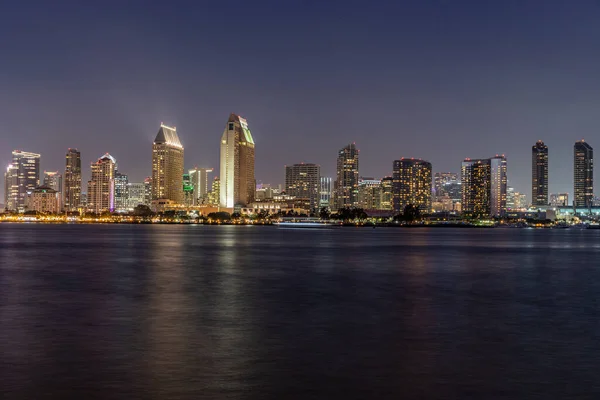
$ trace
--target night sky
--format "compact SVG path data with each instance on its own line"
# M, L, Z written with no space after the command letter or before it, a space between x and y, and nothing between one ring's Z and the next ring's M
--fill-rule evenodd
M550 192L572 192L573 144L582 137L600 151L600 4L596 1L309 1L96 1L4 1L0 6L0 160L4 170L14 149L42 153L42 169L64 171L64 156L68 146L81 149L85 181L90 176L89 164L107 151L117 159L120 170L138 182L151 173L151 145L161 122L176 126L185 150L186 169L196 165L218 169L220 138L230 111L247 118L256 143L256 181L275 184L284 182L284 165L299 162L320 163L323 175L333 176L337 151L352 141L360 148L360 175L380 177L390 174L393 160L404 156L430 160L435 171L458 171L464 157L483 158L504 153L508 160L509 184L530 197L531 147L539 138L549 146Z

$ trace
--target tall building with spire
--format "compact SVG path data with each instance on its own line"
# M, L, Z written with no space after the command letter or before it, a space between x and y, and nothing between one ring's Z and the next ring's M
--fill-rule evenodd
M355 143L352 143L339 150L337 159L336 174L336 180L334 184L335 202L336 209L354 207L358 207L359 163L359 151L356 147Z
M91 178L88 182L87 203L87 209L91 212L95 213L112 212L115 210L115 180L116 160L110 154L106 153L95 162L91 164Z
M12 151L12 164L9 166L5 175L5 210L12 211L24 212L26 207L27 198L40 183L40 154L26 152L19 150Z
M581 208L588 208L592 206L593 196L593 148L583 140L576 142L574 146L574 195L573 206Z
M548 193L548 147L539 139L532 148L532 206L545 206L549 204Z
M220 155L220 206L228 208L232 208L238 205L244 206L254 201L256 185L255 176L255 144L251 132L245 119L233 113L230 115L221 138Z
M152 171L152 200L167 199L178 204L183 204L184 149L177 134L175 126L170 128L162 123L153 144Z
M63 197L64 207L66 211L77 211L81 204L82 175L81 174L81 153L76 149L69 148L66 155L66 163L64 179L64 195Z

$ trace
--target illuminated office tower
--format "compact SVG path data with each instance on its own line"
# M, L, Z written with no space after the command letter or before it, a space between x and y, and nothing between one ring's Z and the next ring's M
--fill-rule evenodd
M254 201L256 185L254 168L255 164L255 144L251 132L245 119L232 113L227 122L221 139L220 154L220 206L228 208L232 208L237 205L245 206Z
M152 200L160 199L169 200L178 204L183 203L183 185L184 163L184 149L177 134L175 127L170 127L162 124L153 143L152 172Z
M76 149L69 148L66 155L66 165L64 179L64 195L63 197L64 207L66 211L77 211L81 205L82 176L81 173L81 153Z
M207 195L210 191L209 173L213 172L213 168L200 168L196 167L188 171L190 179L190 181L193 186L193 205L202 204L205 200Z
M491 212L491 164L490 159L465 159L462 163L461 171L462 191L462 204L461 202L462 212L466 215L476 217L488 217Z
M320 177L320 188L319 203L319 207L323 207L330 208L332 205L332 177Z
M359 170L359 151L356 147L355 143L352 143L339 150L337 159L336 176L336 180L334 184L335 201L336 209L354 207L358 207L358 192Z
M380 209L381 203L381 181L373 178L368 178L361 177L359 180L359 188L358 199L359 207L363 209L370 210L376 210Z
M389 177L385 177L381 180L380 201L380 210L393 210L394 206L393 187L393 177L387 176Z
M115 176L116 160L109 154L107 153L95 162L91 164L91 178L88 182L87 203L87 209L91 212L96 213L113 212L115 209Z
M149 206L151 205L152 197L152 178L147 176L144 180L145 194L145 199L144 204Z
M57 171L54 172L50 171L44 171L43 186L51 188L56 192L58 200L58 205L61 210L62 208L62 175Z
M220 181L219 177L214 177L212 184L212 188L207 197L208 197L208 204L212 206L219 206L220 202Z
M498 217L504 215L506 211L507 195L507 162L504 155L497 155L494 157L490 158L490 215L493 217Z
M532 206L544 206L548 205L548 147L539 139L532 148Z
M183 174L183 192L184 196L183 200L183 204L187 207L193 206L195 204L194 197L195 188L190 178L190 173L185 173L187 174Z
M575 207L588 208L592 206L593 196L593 148L583 140L582 140L575 143L574 148L574 200L573 204Z
M131 211L139 205L148 205L146 191L146 183L128 183L127 185L126 210Z
M116 212L122 213L127 212L128 208L127 200L128 196L128 175L121 173L117 170L115 170L114 185L114 207Z
M432 166L430 162L417 159L402 159L393 161L393 182L394 210L401 213L407 205L411 204L419 208L422 213L430 213L432 205Z
M6 181L5 186L5 210L12 211L24 212L26 207L27 198L40 183L40 172L39 168L40 162L40 155L35 153L25 152L16 149L12 153L12 163L8 168L5 177Z
M558 193L556 194L551 194L550 197L550 205L554 207L563 207L568 206L569 197L568 193Z
M320 194L320 166L316 164L304 163L285 166L286 177L285 175L285 191L287 195L292 196L298 199L307 199L311 210L316 208L319 206Z

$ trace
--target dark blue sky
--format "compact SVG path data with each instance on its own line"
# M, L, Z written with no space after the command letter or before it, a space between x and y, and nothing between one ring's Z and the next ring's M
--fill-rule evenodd
M69 146L81 149L86 180L90 163L108 151L118 160L120 169L138 182L151 173L151 144L161 121L176 126L185 148L186 168L199 165L218 168L219 139L230 111L247 118L256 142L256 180L282 184L285 164L305 161L320 163L324 175L333 175L337 150L353 140L361 150L360 175L380 177L390 173L394 158L417 157L431 161L435 171L459 171L463 157L481 158L504 152L508 159L509 182L530 197L531 147L539 138L545 141L550 150L550 192L572 192L572 144L581 137L600 149L600 23L600 3L593 1L330 1L178 1L160 2L4 1L0 6L0 164L8 165L12 148L42 153L42 170L64 170L64 153Z

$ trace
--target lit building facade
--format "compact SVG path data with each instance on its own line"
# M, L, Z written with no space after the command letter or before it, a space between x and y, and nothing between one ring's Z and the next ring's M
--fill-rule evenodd
M50 213L55 214L61 212L60 203L60 193L48 186L43 185L35 189L28 195L27 204L27 211L35 211L43 213Z
M35 188L39 186L40 182L40 155L35 153L26 152L19 150L12 151L12 163L7 170L5 177L6 181L5 186L5 210L12 211L23 212L25 211L28 194L32 193Z
M583 140L582 140L575 143L574 148L574 201L573 205L578 208L588 208L592 206L594 194L593 193L593 148Z
M462 163L461 171L462 191L462 203L461 201L462 212L466 215L476 217L486 217L490 215L491 211L491 164L489 159L465 159Z
M492 217L499 217L505 214L507 206L507 162L504 155L498 156L490 158L490 170L491 174L490 187L490 213Z
M145 194L145 200L144 204L149 206L151 204L152 198L152 178L147 176L144 180Z
M431 212L432 206L432 167L431 163L423 160L402 158L393 162L393 180L394 212L402 212L407 205L411 204L419 208L421 212L426 214Z
M309 209L313 210L319 207L320 201L320 166L316 164L304 163L285 166L285 190L286 194L299 199L308 199Z
M232 113L230 115L221 138L220 157L220 206L228 208L232 208L239 205L244 206L253 202L254 200L256 186L255 175L255 144L251 132L245 119Z
M94 213L114 212L115 208L115 176L116 160L109 154L107 153L95 162L91 164L91 178L88 182L87 201L87 210Z
M459 178L457 173L449 172L436 172L434 176L434 195L436 199L442 198L448 195L447 189L449 184L458 182Z
M81 206L82 175L81 170L81 153L76 149L69 148L66 154L66 163L64 179L64 192L63 201L65 210L70 212L77 211Z
M332 177L320 177L320 188L319 207L331 208L332 204Z
M359 183L358 206L363 209L368 210L379 210L381 207L381 181L373 178L364 178L359 178Z
M176 204L181 204L183 200L184 149L179 138L175 127L170 127L162 124L153 143L152 172L152 200L169 200Z
M128 205L127 201L128 197L128 176L122 173L115 169L114 184L114 207L115 211L119 213L123 213L128 211Z
M213 172L213 168L200 168L196 167L188 171L191 183L194 189L193 198L193 205L203 204L207 198L207 194L211 191L209 176L209 174Z
M334 184L335 204L335 209L355 207L358 207L358 192L359 170L359 151L356 147L355 143L352 143L339 150L337 159L336 174L336 180Z
M58 194L59 200L59 208L63 209L62 208L62 175L57 171L44 171L43 186L49 187L56 191L59 195Z
M565 207L569 205L569 197L568 193L559 193L557 194L551 194L550 197L550 206L557 207Z
M393 177L385 177L381 179L381 183L380 196L381 194L380 203L380 210L393 210L394 206L393 187Z
M127 211L131 211L139 205L149 205L149 204L146 192L147 190L147 185L144 183L127 183L127 192L126 207Z
M190 173L185 173L187 174L183 174L183 192L184 196L183 203L186 207L190 207L195 205L194 192L195 194L194 186L190 178Z
M219 177L214 177L211 187L211 191L208 194L208 204L214 206L219 206L220 202L220 181Z
M532 148L532 206L544 206L548 205L548 147L539 139Z

